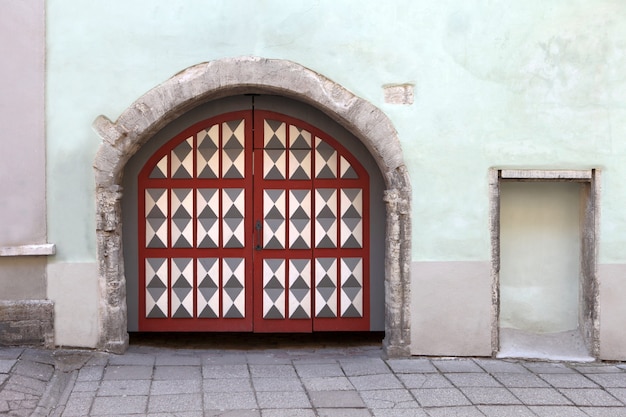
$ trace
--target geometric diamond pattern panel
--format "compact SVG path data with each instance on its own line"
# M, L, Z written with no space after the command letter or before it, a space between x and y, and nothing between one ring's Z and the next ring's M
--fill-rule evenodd
M363 317L363 258L341 258L341 297L340 301L341 307L341 317Z
M241 318L245 317L245 258L222 258L222 316L225 318Z
M362 202L362 189L344 189L340 190L341 223L340 232L342 248L361 248L363 243L363 228L362 215L363 211Z
M209 128L201 130L196 134L197 140L196 159L197 157L196 168L196 172L197 178L208 179L213 179L218 178L219 168L219 124L215 124Z
M263 262L263 319L284 319L285 317L285 259L264 259Z
M219 318L219 258L198 258L197 261L197 306L196 315L200 318Z
M315 248L337 248L337 189L319 188L315 190Z
M149 188L145 190L145 243L147 248L166 248L168 240L168 190L163 188Z
M193 137L190 137L175 147L171 152L171 178L178 179L185 179L192 178L193 174Z
M332 179L337 178L337 151L328 143L316 137L315 140L316 145L315 154L315 179Z
M315 317L324 318L332 318L337 317L337 258L315 258Z
M265 119L264 123L263 178L266 180L281 180L285 179L286 163L286 127L284 122Z
M244 239L245 234L244 225L245 199L245 190L242 188L226 188L222 190L222 246L225 248L243 248L245 244Z
M245 174L245 155L244 151L245 137L245 124L244 119L229 121L222 123L222 177L230 179L244 178Z
M174 188L171 191L171 208L172 212L171 221L171 242L173 248L191 248L193 240L193 190L188 188L184 189Z
M155 166L151 172L149 176L150 179L163 179L168 177L168 155L164 155L160 160Z
M343 179L358 179L358 175L352 166L346 159L343 155L340 158L340 178Z
M303 129L302 129L290 124L289 131L289 180L311 180L311 133Z
M286 236L285 218L286 208L286 200L285 196L286 192L284 189L267 189L263 191L263 220L264 224L263 233L263 249L284 249Z
M289 249L311 249L311 190L303 189L293 189L289 191Z
M289 259L289 265L288 283L289 287L289 319L311 319L311 259Z
M193 289L194 263L192 258L172 258L171 267L171 309L173 318L189 318L193 317Z
M218 248L219 234L219 193L217 188L198 188L196 192L197 234L196 239L196 246L199 248Z
M145 308L145 315L149 318L164 318L168 316L168 258L146 258L145 261Z

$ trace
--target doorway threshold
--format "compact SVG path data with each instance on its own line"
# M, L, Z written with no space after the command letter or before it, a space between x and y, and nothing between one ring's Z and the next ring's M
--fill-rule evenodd
M521 330L508 328L500 328L500 350L495 357L500 358L516 358L558 361L581 362L592 362L596 360L590 355L585 346L583 339L578 330L543 334L526 332Z

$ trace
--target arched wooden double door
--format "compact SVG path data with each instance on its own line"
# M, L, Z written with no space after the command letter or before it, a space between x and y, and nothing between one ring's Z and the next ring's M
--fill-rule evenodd
M247 110L227 113L196 124L170 140L156 151L141 169L138 179L138 245L139 309L138 322L140 331L227 331L292 332L370 330L369 176L362 165L337 141L314 126L279 113L262 110Z

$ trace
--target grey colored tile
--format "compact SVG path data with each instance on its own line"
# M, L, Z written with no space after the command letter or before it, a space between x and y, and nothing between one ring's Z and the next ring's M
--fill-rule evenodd
M290 365L285 365L280 364L276 365L250 365L250 372L253 377L297 377L294 367Z
M283 391L287 392L304 391L304 388L298 378L287 377L285 378L252 378L252 384L254 388L257 392L276 391Z
M10 371L17 362L17 360L15 359L0 359L0 373L9 373Z
M189 411L202 411L203 408L202 403L202 394L198 393L193 394L158 395L151 395L148 404L148 413L162 412L175 413Z
M404 388L401 383L396 377L395 375L390 373L391 374L369 375L348 377L353 386L359 391L364 390L396 389L400 389Z
M412 389L411 392L422 407L449 407L471 405L469 401L459 389L455 388L438 388L436 389Z
M25 376L21 375L17 375L13 374L10 378L4 388L5 390L9 387L18 391L29 394L37 395L41 395L44 391L47 385L46 381L42 381L38 379Z
M525 374L530 372L518 362L512 362L504 360L492 359L474 359L474 362L478 364L484 370L489 373L516 373Z
M536 417L536 414L531 411L530 409L525 406L517 405L481 405L476 407L486 416L489 417Z
M229 353L211 354L204 356L203 363L211 365L240 365L244 364L247 365L247 359L245 351L235 352L230 351Z
M108 365L132 365L153 366L155 363L155 356L150 354L145 354L131 353L127 353L123 355L111 355L108 360Z
M619 400L624 404L626 404L626 388L606 388L606 391L613 395L613 396Z
M444 375L452 384L458 387L501 387L502 385L495 379L491 376L487 374L483 373L449 373Z
M232 410L253 409L257 408L257 403L253 392L229 392L225 393L221 392L217 393L213 392L204 392L204 406L205 410Z
M520 404L520 401L505 388L477 387L462 387L461 390L469 399L473 404L480 405L515 405Z
M100 386L100 381L76 381L72 389L73 392L90 392L95 393L98 389Z
M387 374L391 373L391 370L383 360L379 358L364 358L356 360L351 359L345 360L340 360L341 366L347 376L359 376L370 375Z
M622 403L610 394L602 389L589 389L586 388L582 389L561 389L560 392L573 402L576 406L622 406Z
M599 386L591 380L584 376L576 373L568 373L564 374L552 373L546 374L538 374L539 377L543 379L551 385L557 388L596 388Z
M37 379L41 381L49 381L54 371L54 367L48 364L22 360L19 360L15 365L12 370L13 374L21 375L27 377Z
M588 416L593 417L626 417L626 408L622 407L585 407L580 409L585 412Z
M104 366L85 366L80 369L77 377L77 381L97 381L102 379L104 371Z
M313 406L317 408L361 408L366 406L363 400L357 391L319 391L310 393L310 400Z
M360 394L368 408L372 409L399 408L409 408L414 409L419 408L419 404L415 400L408 390L402 389L393 389L391 390L361 391Z
M552 388L510 388L509 390L520 400L526 405L571 405L570 401L556 390Z
M204 378L217 378L221 379L234 378L246 378L250 376L247 364L212 364L210 365L204 365L202 368L202 373Z
M317 409L317 416L320 417L371 417L370 412L366 409L352 408L324 408L320 409Z
M24 352L26 348L16 347L3 347L1 348L0 349L0 359L5 360L15 360L19 358Z
M529 372L525 373L497 373L492 375L505 386L510 388L513 387L532 388L549 387L548 383L534 374Z
M626 373L617 374L607 373L605 374L587 374L587 377L595 382L601 386L607 388L626 388Z
M113 366L108 366L105 370L103 380L121 379L130 379L143 380L152 378L153 368L152 366L128 365L117 365Z
M252 387L250 379L246 378L231 378L227 379L203 379L203 391L209 393L209 392L216 393L224 392L228 393L243 392L252 392Z
M475 406L463 406L461 407L453 407L431 408L426 409L426 411L430 417L484 417L484 414Z
M202 392L203 385L202 380L198 379L192 380L156 380L152 382L150 389L150 395L186 394L198 393Z
M315 412L311 409L270 409L268 410L262 410L261 415L263 417L316 417Z
M155 364L158 366L198 366L202 364L202 361L200 357L192 355L157 355Z
M323 364L300 364L296 363L294 366L298 375L301 377L333 377L344 376L344 372L340 365L335 363Z
M321 378L300 378L305 387L307 391L323 391L346 390L353 390L354 388L353 384L349 381L347 377L325 377Z
M107 415L134 414L145 413L148 400L148 396L129 396L123 397L96 397L94 400L90 415L96 416Z
M202 377L201 368L194 366L156 366L154 369L154 373L153 380L191 380L196 379L200 380Z
M148 395L149 393L151 382L150 380L106 380L101 382L101 384L97 392L97 396L127 396Z
M251 365L279 365L277 364L290 365L291 363L291 359L283 354L284 355L276 355L272 353L251 352L246 353L247 363ZM284 353L281 350L280 353Z
M388 366L397 374L425 373L433 373L438 372L434 365L433 365L429 359L419 358L413 359L393 359L387 360Z
M606 373L621 373L625 371L620 367L624 365L615 365L604 363L591 363L593 364L576 365L572 367L583 374Z
M470 359L451 359L447 360L441 359L439 360L433 360L432 362L435 367L440 371L444 373L454 373L481 372L485 372L477 364Z
M396 375L407 388L453 388L451 382L442 375L437 373L438 374L402 374Z
M417 409L375 409L371 410L371 411L375 417L428 417L427 413L421 409L415 408Z
M562 363L542 362L524 362L523 364L526 368L532 372L537 373L575 373L575 371L566 365Z
M261 411L254 409L244 409L222 410L208 410L204 409L204 417L238 417L261 417ZM171 415L167 417L172 417Z
M278 408L311 408L311 404L307 396L304 392L257 392L257 398L258 404L261 409Z
M530 406L529 408L539 417L588 417L588 415L581 411L575 406Z
M76 396L73 394L71 394L65 406L63 411L62 416L73 417L77 416L82 417L89 415L89 411L92 405L94 399L94 395L86 396Z

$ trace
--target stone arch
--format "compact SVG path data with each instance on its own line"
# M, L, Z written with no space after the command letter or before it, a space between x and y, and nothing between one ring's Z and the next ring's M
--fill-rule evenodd
M98 116L93 125L102 142L95 159L97 261L99 270L100 306L100 335L98 348L114 352L122 352L128 347L126 290L123 261L121 212L122 180L125 165L138 149L163 127L187 111L205 102L232 95L247 93L266 93L283 96L306 103L321 110L361 140L376 161L384 177L386 189L385 196L387 211L385 246L385 337L383 346L388 356L405 356L409 354L410 329L409 305L410 301L410 281L411 189L397 133L391 122L381 110L318 73L290 61L249 57L239 57L207 62L187 68L146 93L125 110L114 123L104 116Z

